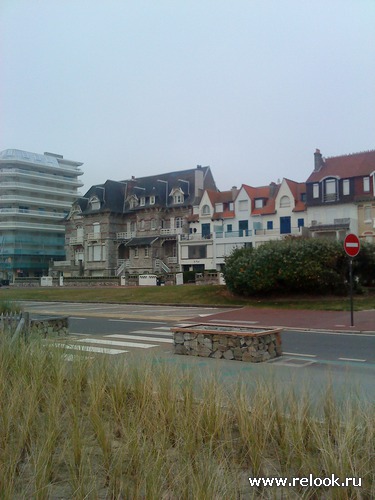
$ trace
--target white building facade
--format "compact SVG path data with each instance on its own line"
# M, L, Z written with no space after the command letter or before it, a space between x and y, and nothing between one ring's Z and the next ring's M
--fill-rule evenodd
M0 279L13 281L15 277L38 277L47 274L50 260L63 260L65 255L64 247L65 231L61 221L69 212L74 199L78 197L78 188L83 185L78 178L83 173L79 168L83 163L65 159L60 155L49 153L40 154L14 149L8 149L0 153Z

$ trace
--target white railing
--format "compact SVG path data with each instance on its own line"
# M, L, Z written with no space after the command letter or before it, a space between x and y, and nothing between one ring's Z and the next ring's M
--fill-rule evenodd
M70 189L62 189L34 184L14 181L12 182L2 182L0 186L1 189L13 189L24 190L32 192L44 192L52 194L59 194L63 195L67 197L76 198L82 194Z
M82 236L78 236L80 237L71 237L69 243L71 245L83 244L84 242L84 237Z
M4 208L0 209L0 214L6 213L11 215L18 214L26 215L30 216L45 217L58 219L62 219L66 216L65 215L64 213L60 213L40 210L33 210L17 208Z
M130 239L136 237L136 231L132 231L128 232L117 232L116 234L116 238L119 239L125 239L123 240Z
M20 169L0 169L0 176L5 177L9 177L10 175L23 177L28 178L33 178L47 180L51 180L57 183L61 184L68 184L77 187L83 186L83 183L77 179L73 178L67 178L62 176L45 174L44 172L38 172L30 170L31 171L24 171Z
M190 234L181 234L181 241L200 241L205 240L212 239L212 234L203 235L200 233L192 233Z
M167 263L170 264L177 264L177 257L167 257Z
M154 268L156 271L160 271L161 268L164 272L169 273L170 271L170 269L163 261L159 259L155 259L154 264Z
M71 261L54 261L53 264L54 267L70 267L71 265Z
M31 197L15 195L0 195L0 201L3 201L17 203L26 203L41 206L39 205L65 208L69 211L71 207L71 203L68 201L63 201L59 200ZM77 193L77 197L79 196Z
M87 236L87 240L90 241L94 241L102 239L102 236L100 232L98 233L88 233Z
M181 228L163 228L161 229L160 230L160 234L161 236L166 235L178 235L183 233L183 229Z
M48 224L37 224L26 222L21 222L13 221L15 222L4 221L0 221L0 229L7 229L12 228L27 229L25 230L33 229L45 231L61 232L62 234L64 231L64 226L60 225Z

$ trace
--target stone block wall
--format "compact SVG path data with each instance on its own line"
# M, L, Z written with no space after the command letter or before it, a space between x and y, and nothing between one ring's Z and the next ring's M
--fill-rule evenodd
M47 318L31 318L29 322L29 333L37 334L43 337L60 336L65 336L69 334L69 321L68 317L49 317Z
M171 328L174 335L174 350L175 354L197 356L251 362L264 362L274 358L282 354L281 343L281 329L273 329L245 328L234 326L233 327L226 325L199 324L185 327L175 328Z

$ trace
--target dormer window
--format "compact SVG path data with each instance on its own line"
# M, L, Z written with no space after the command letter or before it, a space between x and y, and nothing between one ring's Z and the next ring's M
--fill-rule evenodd
M138 206L138 200L137 196L134 195L130 197L129 201L129 205L131 209L136 208L134 207Z
M337 192L337 181L338 180L330 178L332 179L326 179L324 182L324 195L325 193L324 201L329 202L335 201L338 199Z
M370 190L370 177L367 176L363 178L363 191L365 192L369 192Z
M258 198L260 199L255 199L255 207L256 209L263 208L264 204L264 199L262 198Z
M89 200L89 204L91 208L91 210L99 210L100 208L100 200L95 196Z
M203 205L201 213L203 214L201 215L210 215L211 212L210 209L209 205L205 204L206 205Z
M143 195L140 199L140 206L145 206L146 203L146 199Z
M184 195L182 190L180 189L175 189L172 193L173 199L173 203L176 204L182 204L184 201Z
M151 197L150 195L149 201L150 205L154 205L155 203L155 197L153 194Z
M350 193L350 183L349 179L344 179L343 182L343 195L349 195Z

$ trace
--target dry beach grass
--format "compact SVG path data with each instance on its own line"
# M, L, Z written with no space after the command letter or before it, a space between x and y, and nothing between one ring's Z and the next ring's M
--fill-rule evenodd
M11 342L3 335L0 341L0 497L6 499L72 499L198 499L279 498L374 498L374 452L375 434L374 407L353 397L338 399L327 385L318 404L312 404L307 389L298 395L291 386L279 392L271 380L258 380L249 388L239 382L235 390L227 392L216 377L200 381L190 371L172 368L153 359L114 362L103 355L89 359L79 354L71 361L67 361L66 353L38 340ZM247 480L248 476L329 476L334 473L338 476L362 478L363 488L337 489L295 488L284 490L267 489L257 490L251 489Z

